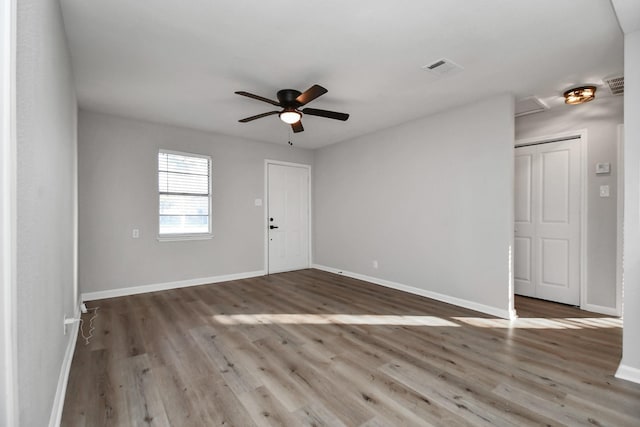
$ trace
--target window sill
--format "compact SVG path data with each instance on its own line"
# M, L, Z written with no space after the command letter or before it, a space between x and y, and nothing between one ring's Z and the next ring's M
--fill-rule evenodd
M200 240L211 240L214 236L211 234L201 234L199 235L185 235L163 236L158 236L157 239L160 242L187 241Z

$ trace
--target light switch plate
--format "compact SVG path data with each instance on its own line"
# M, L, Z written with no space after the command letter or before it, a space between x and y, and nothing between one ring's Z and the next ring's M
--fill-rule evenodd
M258 207L261 206L262 206L262 199L258 198L256 200L255 198L254 205Z
M609 185L601 185L600 188L600 197L608 197L610 196L610 192Z
M596 166L596 174L606 174L610 173L610 163L597 163Z

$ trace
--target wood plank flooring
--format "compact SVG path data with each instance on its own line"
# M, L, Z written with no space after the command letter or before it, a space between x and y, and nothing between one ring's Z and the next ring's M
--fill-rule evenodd
M80 336L70 372L62 426L468 426L588 425L593 426L640 426L640 385L613 378L621 355L621 320L519 296L515 303L520 318L512 323L472 311L318 270L304 270L264 277L90 302L88 307L99 307L93 338L88 346Z

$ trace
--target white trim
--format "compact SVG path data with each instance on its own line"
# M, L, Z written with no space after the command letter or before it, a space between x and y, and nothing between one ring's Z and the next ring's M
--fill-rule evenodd
M579 308L583 310L592 312L606 315L616 317L620 317L620 315L615 307L609 307L593 304L589 304L587 303Z
M294 167L307 169L308 177L308 249L307 266L303 268L309 268L311 265L313 244L312 223L312 165L268 159L264 159L264 164L264 225L264 270L266 274L275 273L277 272L269 272L269 243L269 235L268 230L269 224L268 215L269 198L268 183L268 165L270 164Z
M579 300L581 309L586 310L587 300L587 287L588 279L586 262L587 260L587 242L588 206L587 181L588 179L588 146L587 129L579 129L579 130L522 139L515 141L515 147L549 141L560 140L564 138L580 137L575 140L579 144L580 158L580 178L581 182L580 209L580 259Z
M616 316L623 316L623 263L624 209L624 124L619 124L617 128L617 146L618 150L617 157L617 189L616 193L617 197L617 213L616 236Z
M262 276L265 274L264 270L255 271L200 278L190 279L186 280L145 285L120 288L102 291L82 293L82 302L132 295L187 287L196 286L249 278Z
M640 384L640 369L625 365L621 362L615 374L615 377L636 383Z
M498 308L455 297L430 291L423 289L361 274L347 271L317 264L312 264L312 268L361 280L389 288L425 297L472 310L498 317L511 320L516 318L515 312Z
M586 128L578 131L580 135L581 174L581 212L580 219L581 223L580 250L580 308L584 310L588 300L588 274L587 269L588 227L588 191L587 187L588 181L588 138Z
M0 368L3 372L4 381L0 383L0 398L4 398L4 413L0 415L0 425L13 426L19 425L18 383L17 376L18 367L17 344L17 310L16 247L17 213L16 209L17 187L16 183L17 155L16 122L16 16L17 0L2 1L0 16L0 85L2 96L0 100L0 170L2 174L0 182L0 300L2 317L0 321L2 329Z
M73 305L71 306L79 306L80 302L78 275L78 264L79 260L78 256L79 238L79 225L78 202L79 198L78 177L78 130L78 116L77 99L76 101L76 105L74 129L73 163L72 179L73 205L72 223L73 231Z
M57 387L49 423L49 427L56 427L60 426L64 405L69 376L76 345L80 322L75 322L71 325L69 333L71 334L62 364ZM80 306L78 304L76 312L74 317L77 319L81 316Z
M191 235L178 234L174 237L168 237L171 235L165 235L157 237L158 242L172 242L181 241L204 240L210 240L214 238L214 234Z

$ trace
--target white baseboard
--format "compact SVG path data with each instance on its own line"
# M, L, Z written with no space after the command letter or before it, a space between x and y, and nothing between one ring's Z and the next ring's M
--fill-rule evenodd
M49 427L59 427L61 422L70 370L71 367L76 345L80 322L75 322L70 325L68 330L69 338L59 377L58 383L49 422ZM74 316L76 318L80 318L81 314L79 305Z
M621 315L615 307L609 307L592 304L585 304L580 307L583 310L601 314L617 317Z
M202 278L191 279L179 281L145 285L114 289L110 290L84 293L82 293L82 302L132 295L180 288L194 286L237 280L261 276L265 275L264 269L257 271L231 274Z
M321 265L313 263L312 268L333 273L338 274L390 288L425 297L476 311L505 319L512 319L516 318L515 312L511 314L509 311L463 299L426 290L394 282L360 274Z
M623 364L624 361L622 361L619 366L617 371L614 377L640 384L640 369L628 366Z

